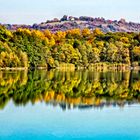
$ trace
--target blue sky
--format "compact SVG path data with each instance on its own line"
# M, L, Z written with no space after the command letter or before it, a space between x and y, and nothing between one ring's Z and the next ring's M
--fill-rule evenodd
M111 19L115 20L115 19L119 20L120 18L124 18L128 21L140 22L140 0L0 0L0 22L3 23L17 23L19 24L24 23L28 24L39 23L47 20L48 19L52 19L55 17L59 18L66 14L66 15L79 16L84 15L82 16L103 17L107 19Z

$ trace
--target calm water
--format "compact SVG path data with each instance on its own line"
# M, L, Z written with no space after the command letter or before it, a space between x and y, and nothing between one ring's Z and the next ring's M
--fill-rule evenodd
M140 140L140 73L135 71L121 72L100 72L78 71L74 72L44 71L37 71L32 72L28 71L0 71L0 140L57 140L67 140L76 139L85 140L89 139L102 140Z

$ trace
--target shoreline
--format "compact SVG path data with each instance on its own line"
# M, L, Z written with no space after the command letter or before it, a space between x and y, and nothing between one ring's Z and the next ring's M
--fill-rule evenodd
M30 68L26 67L5 67L1 68L0 66L0 70L28 70Z
M47 69L49 68L47 67L38 67L34 68L24 67L0 67L0 70L30 70L28 69L35 70L35 69L42 70L49 70L53 69L60 70L73 70L71 71L78 70L93 70L106 71L110 70L117 71L135 70L140 70L140 66L133 66L125 64L115 64L99 63L91 64L85 67L83 66L75 66L74 64L70 64L64 63L65 64L61 64L57 67Z

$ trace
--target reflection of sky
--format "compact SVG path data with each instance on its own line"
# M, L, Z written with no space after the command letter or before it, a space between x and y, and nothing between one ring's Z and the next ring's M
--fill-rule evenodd
M38 140L52 140L57 138L58 140L62 139L67 140L74 138L81 139L92 139L94 138L99 140L102 139L113 139L111 140L119 139L123 139L131 140L140 139L140 123L139 119L140 113L140 105L134 105L130 107L126 106L123 108L114 107L105 108L101 110L99 109L83 110L83 111L75 109L75 110L62 111L60 108L56 108L50 107L44 104L37 104L33 106L29 104L24 107L16 107L11 103L8 104L4 110L0 110L0 140L9 140L9 138L13 140L31 139Z
M49 18L49 19L55 17L62 17L64 14L76 16L84 15L96 17L104 17L110 19L119 19L122 17L126 18L129 21L134 21L139 22L140 5L140 1L138 0L96 0L98 1L92 0L21 0L0 0L0 22L7 23L29 23L31 24L35 22L39 22L44 21Z

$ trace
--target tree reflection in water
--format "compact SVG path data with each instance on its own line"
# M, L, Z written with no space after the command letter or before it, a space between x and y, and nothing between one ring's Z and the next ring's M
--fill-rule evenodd
M122 107L126 104L132 104L140 102L140 73L137 71L115 72L104 72L82 71L66 72L62 72L54 70L50 71L40 70L33 71L0 71L0 107L2 110L11 99L16 106L25 105L30 102L34 104L37 102L45 102L47 105L60 106L63 110L75 108L84 109L90 108L97 107L101 108L105 106L118 106Z

